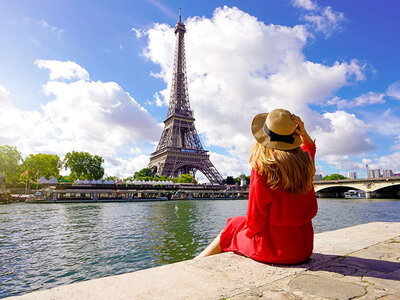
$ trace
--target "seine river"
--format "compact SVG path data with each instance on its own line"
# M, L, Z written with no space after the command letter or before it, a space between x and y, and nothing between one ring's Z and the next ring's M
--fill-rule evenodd
M18 204L0 205L0 297L16 295L69 283L129 272L193 258L198 253L221 231L228 217L246 214L247 200L213 201L187 201L136 203L68 204ZM400 222L400 200L375 199L371 200L341 199L319 199L319 212L313 223L316 233L376 221L393 221Z

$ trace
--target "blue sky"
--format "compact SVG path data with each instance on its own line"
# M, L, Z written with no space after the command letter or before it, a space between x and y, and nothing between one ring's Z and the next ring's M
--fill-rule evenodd
M223 176L250 172L246 157L253 141L250 131L250 123L253 115L280 107L286 108L303 117L310 134L317 139L317 173L326 173L355 171L364 176L366 162L373 168L390 169L400 174L400 57L399 22L400 3L394 0L353 2L345 1L278 0L260 1L179 1L140 0L132 1L0 1L0 145L14 145L26 155L32 153L55 153L62 156L70 150L86 151L104 156L107 175L128 176L145 166L160 136L167 109L174 45L173 27L178 19L178 8L182 7L183 20L187 24L186 49L190 101L195 114L197 128L205 148L210 150L211 159Z

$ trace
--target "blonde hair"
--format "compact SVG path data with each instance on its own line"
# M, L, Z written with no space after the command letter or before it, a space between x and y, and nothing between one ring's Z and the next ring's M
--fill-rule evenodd
M312 187L313 176L315 172L315 166L310 154L304 151L299 147L292 150L278 150L265 147L257 142L253 145L249 160L252 167L266 180L266 184L273 190L279 190L301 195L309 192Z

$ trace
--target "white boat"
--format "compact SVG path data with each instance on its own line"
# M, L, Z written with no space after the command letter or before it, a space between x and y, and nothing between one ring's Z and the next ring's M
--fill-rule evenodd
M364 191L358 190L350 190L346 192L344 192L344 197L347 198L355 198L353 199L362 198L366 198L365 193Z

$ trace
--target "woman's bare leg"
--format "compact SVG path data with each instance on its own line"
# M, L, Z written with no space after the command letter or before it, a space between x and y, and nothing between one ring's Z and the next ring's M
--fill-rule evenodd
M222 252L222 250L220 246L220 235L222 234L220 234L211 242L212 243L205 248L196 258L198 258L212 255L217 254Z

